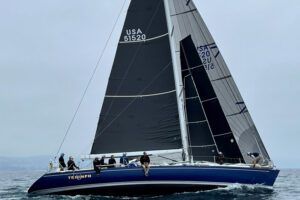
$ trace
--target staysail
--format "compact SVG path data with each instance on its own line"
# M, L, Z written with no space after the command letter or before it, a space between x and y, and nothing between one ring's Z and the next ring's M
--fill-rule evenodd
M97 154L113 152L122 152L177 149L182 148L181 135L179 121L175 86L173 70L165 12L164 4L162 0L131 0L119 42L115 58L101 111L93 145L91 150L91 154Z
M248 163L251 161L247 156L247 152L260 152L263 157L267 160L270 159L245 104L229 71L214 40L213 39L192 0L166 0L169 6L172 23L173 26L172 37L175 40L177 56L180 57L180 41L190 35L197 49L199 55L208 75L227 121L237 142L244 159ZM231 140L230 137L227 139Z
M190 36L189 36L180 41L180 53L182 73L184 82L186 106L187 112L187 119L188 133L190 137L190 149L194 160L212 160L220 152L222 152L226 158L226 162L242 162L243 160L240 150L235 140L217 97L207 74L204 66L199 56L196 48Z

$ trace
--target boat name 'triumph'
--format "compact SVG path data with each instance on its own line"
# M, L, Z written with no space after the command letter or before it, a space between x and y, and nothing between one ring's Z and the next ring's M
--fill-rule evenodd
M71 180L78 180L90 178L93 176L90 174L83 174L81 175L76 175L68 176L68 179Z

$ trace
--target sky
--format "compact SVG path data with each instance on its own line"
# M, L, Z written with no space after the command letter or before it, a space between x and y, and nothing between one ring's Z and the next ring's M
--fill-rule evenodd
M82 95L107 41L122 7L124 1L118 0L103 1L97 0L43 0L0 0L0 156L14 157L19 156L55 155L79 103ZM257 0L194 0L199 10L214 38L230 70L269 153L278 168L300 168L300 156L297 156L297 149L300 138L300 105L300 63L299 59L300 39L300 1L296 0ZM93 79L61 149L69 154L85 154L89 153L93 139L118 39L127 10L123 9Z

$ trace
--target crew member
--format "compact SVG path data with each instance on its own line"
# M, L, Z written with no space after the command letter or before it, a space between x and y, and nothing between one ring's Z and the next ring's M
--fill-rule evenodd
M123 155L120 159L120 164L127 165L128 165L129 161L127 155L126 157L126 153L123 153Z
M60 171L64 171L64 168L66 168L66 165L64 159L64 155L66 154L62 153L61 154L59 158L59 167Z
M221 165L224 163L224 154L222 152L218 152L218 154L216 162Z
M69 159L68 163L67 161L68 166L68 170L72 170L79 169L78 165L77 167L72 156L70 156Z
M112 156L111 154L111 158L109 160L108 165L109 163L109 168L111 168L115 167L116 161L113 154Z
M107 165L105 162L105 155L103 155L100 160L100 164L103 165Z
M101 165L100 167L101 163L98 157L96 157L93 162L93 166L95 171L96 171L97 174L99 174L101 170Z
M148 173L150 168L149 163L150 165L150 159L146 152L143 152L143 154L140 158L140 162L144 170L145 177L146 176L148 176Z

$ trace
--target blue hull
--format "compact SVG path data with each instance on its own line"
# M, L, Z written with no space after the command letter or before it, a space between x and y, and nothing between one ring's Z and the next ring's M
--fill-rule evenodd
M131 196L142 195L152 195L167 194L176 192L193 191L212 189L220 187L226 187L227 185L236 183L250 185L259 184L272 187L280 170L270 169L246 168L219 166L215 167L191 166L159 166L150 168L149 176L144 176L142 168L115 168L102 170L100 174L96 174L94 170L84 170L45 174L40 178L29 188L28 193L33 194L67 194L71 195L84 194L111 195Z

